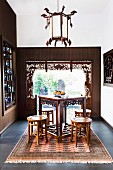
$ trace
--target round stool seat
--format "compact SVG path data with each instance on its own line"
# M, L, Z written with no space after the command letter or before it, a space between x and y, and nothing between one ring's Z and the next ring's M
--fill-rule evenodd
M47 117L43 115L35 115L27 117L27 119L28 121L39 122L47 119Z

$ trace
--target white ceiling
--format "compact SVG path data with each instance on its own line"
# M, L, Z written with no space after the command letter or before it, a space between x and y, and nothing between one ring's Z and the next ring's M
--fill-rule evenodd
M58 7L57 1L59 1L59 10L60 12L63 5L65 6L65 12L71 12L72 10L76 10L78 13L83 14L101 14L104 10L107 5L110 1L111 0L7 0L7 1L17 15L31 15L39 13L40 9L41 10L43 14L44 12L43 10L46 6L51 12L55 11L53 12L57 11L57 5Z

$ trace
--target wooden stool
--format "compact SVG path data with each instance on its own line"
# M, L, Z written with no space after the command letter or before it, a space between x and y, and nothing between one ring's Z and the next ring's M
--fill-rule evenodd
M39 137L41 136L45 136L46 142L48 141L47 138L47 117L46 117L42 115L35 115L27 117L28 123L28 141L26 142L29 142L31 138L31 137L35 135L36 136L37 144L38 146L39 142ZM36 128L35 133L34 131L34 127L33 129L34 125ZM45 130L44 132L42 131Z
M54 124L54 109L52 108L42 108L42 114L46 115L44 114L46 114L48 119L47 124L50 125L50 123ZM51 117L53 118L50 118Z
M83 117L83 109L78 109L76 110L75 111L75 117ZM89 117L90 119L91 115L91 110L87 109L86 110L86 117Z
M90 125L92 121L92 119L87 117L76 117L72 119L71 122L71 142L73 139L73 133L75 129L75 144L77 148L77 141L78 137L82 137L86 138L87 144L87 146L89 146L90 136Z

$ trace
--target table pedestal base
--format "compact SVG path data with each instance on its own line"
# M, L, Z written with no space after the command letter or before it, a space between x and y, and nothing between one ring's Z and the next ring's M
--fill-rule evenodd
M71 125L67 124L67 125L62 124L62 128L63 126L62 130L62 134L60 136L60 124L58 127L58 132L55 124L53 125L49 125L47 129L47 133L52 136L52 137L57 139L58 142L61 142L63 138L71 136Z

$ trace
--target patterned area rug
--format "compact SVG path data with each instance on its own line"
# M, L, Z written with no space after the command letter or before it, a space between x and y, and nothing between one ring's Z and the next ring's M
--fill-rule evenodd
M57 140L50 137L48 143L45 142L45 139L40 139L40 145L37 146L35 136L27 145L27 134L26 130L25 132L8 157L5 163L51 163L64 163L68 162L75 163L112 163L113 161L112 157L110 155L96 134L91 130L91 135L90 144L89 148L88 148L84 139L79 140L78 142L77 149L75 146L75 142L70 142L70 138L67 138L63 139L62 143L58 143L55 141Z

